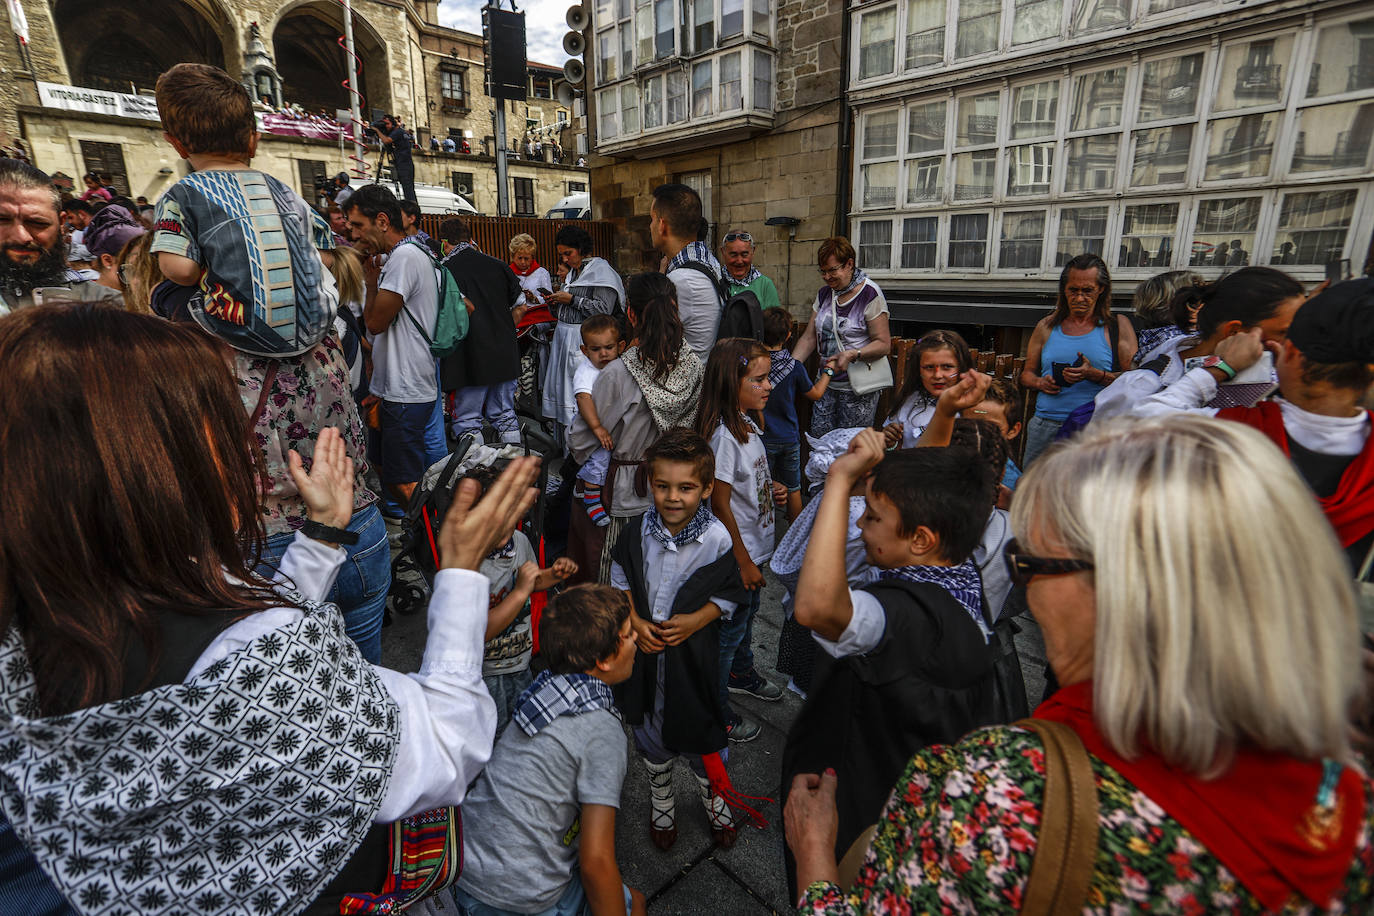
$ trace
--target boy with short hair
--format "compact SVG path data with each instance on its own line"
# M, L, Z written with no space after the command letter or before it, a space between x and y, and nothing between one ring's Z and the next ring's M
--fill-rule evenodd
M1013 380L1002 378L993 378L982 401L973 407L962 412L961 416L973 419L989 420L998 426L1010 450L1010 444L1021 432L1022 409L1020 392ZM1000 485L1013 491L1022 473L1011 459L1009 451Z
M994 656L987 640L979 575L970 558L980 539L995 499L994 481L986 468L962 451L945 448L919 448L886 454L883 433L865 428L830 468L794 600L796 622L811 629L820 647L814 688L789 734L783 757L783 786L789 786L794 774L834 769L839 776L837 848L841 856L861 831L877 819L891 787L913 752L929 745L955 741L973 728L990 723L994 708ZM871 564L879 569L879 580L856 591L846 581L845 552L850 488L870 474L866 511L859 524Z
M531 593L550 588L577 572L577 564L569 558L559 558L548 568L540 569L532 546L523 531L515 530L507 543L496 548L482 562L478 570L489 580L489 609L483 657L483 680L496 706L496 737L501 737L515 711L516 701L531 682L530 666L533 644L528 605ZM465 474L463 478L475 480L481 489L477 502L495 481L496 475L490 468L478 467Z
M787 486L786 514L789 521L794 521L802 509L801 490L800 436L795 397L801 395L814 402L823 395L834 375L833 365L829 363L822 368L814 385L802 363L795 359L786 347L794 328L791 314L779 306L764 310L763 346L769 351L770 363L769 378L772 385L772 392L763 411L765 421L762 436L769 464L771 478Z
M677 837L672 767L677 756L686 756L697 780L715 842L728 848L737 836L728 800L735 798L724 768L727 743L726 718L718 687L719 619L733 614L745 595L728 530L711 512L709 499L715 475L715 456L708 442L692 430L677 427L664 433L644 454L655 507L627 524L612 550L611 584L631 598L631 621L643 652L619 694L620 707L633 728L635 744L649 773L651 792L650 838L661 850L669 848Z
M334 244L330 223L284 183L250 167L259 139L252 102L243 86L226 72L210 65L181 63L164 72L157 81L156 98L165 138L194 169L161 197L156 210L154 239L150 247L165 278L185 289L171 294L188 309L194 321L246 353L272 357L298 355L316 344L333 323L338 296L329 265Z
M625 343L621 338L619 324L611 314L597 314L586 319L580 327L582 356L577 362L573 378L573 386L578 411L602 446L595 450L579 470L574 493L593 522L600 527L609 526L610 518L602 502L602 489L609 466L610 450L615 446L612 438L601 422L591 393L598 374L624 351Z
M624 738L610 688L629 677L637 654L628 605L623 594L600 584L573 587L552 599L540 620L541 656L549 665L521 696L510 727L496 744L493 757L464 800L464 864L454 895L464 916L501 916L532 913L645 913L644 895L625 886L615 859L615 824L627 762Z

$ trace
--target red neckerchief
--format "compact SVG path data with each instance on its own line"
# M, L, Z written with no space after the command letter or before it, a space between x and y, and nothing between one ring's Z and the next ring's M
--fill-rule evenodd
M1344 547L1353 545L1374 530L1374 434L1366 440L1365 446L1344 472L1334 493L1318 500L1328 520L1335 529ZM1280 407L1275 401L1263 401L1253 407L1232 407L1217 412L1219 418L1245 423L1257 429L1278 445L1285 455L1292 457Z
M540 269L540 266L536 260L532 259L528 269L522 272L513 262L509 265L513 272L518 276L528 276Z
M1207 781L1169 764L1152 751L1143 748L1138 758L1128 761L1110 748L1097 730L1092 713L1092 681L1062 687L1035 710L1035 717L1064 723L1073 728L1089 751L1110 766L1182 825L1249 890L1266 910L1279 911L1294 893L1325 910L1346 881L1366 812L1366 793L1362 777L1351 767L1341 767L1327 805L1317 803L1326 768L1322 761L1305 761L1280 753L1247 749L1237 750L1233 765L1219 778Z

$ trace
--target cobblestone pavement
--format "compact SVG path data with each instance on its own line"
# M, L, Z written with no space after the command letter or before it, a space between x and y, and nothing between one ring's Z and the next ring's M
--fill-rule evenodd
M793 913L791 894L784 884L782 819L776 801L762 808L768 823L765 829L742 828L734 848L724 850L713 847L693 775L679 762L675 780L679 837L672 849L663 853L649 839L649 797L647 776L630 743L630 759L617 826L618 857L626 883L647 895L651 916L699 916L755 916ZM785 689L783 699L772 703L732 694L736 710L762 724L761 736L748 743L731 745L729 772L737 790L744 794L777 799L783 744L787 730L802 707L801 697ZM754 648L759 672L782 687L787 679L773 671L782 618L782 588L771 580L765 590L754 628ZM405 671L418 671L426 630L423 613L397 617L383 632L383 659L386 666ZM1043 688L1043 644L1034 625L1025 617L1026 627L1017 639L1031 700L1037 700Z

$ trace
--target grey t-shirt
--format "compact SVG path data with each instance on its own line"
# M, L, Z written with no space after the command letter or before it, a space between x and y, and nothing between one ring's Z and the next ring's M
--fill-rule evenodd
M497 742L492 758L463 803L465 865L458 886L487 905L517 912L538 913L554 905L578 869L581 806L592 804L618 808L627 764L626 738L616 714L606 710L558 717L532 738L514 721Z

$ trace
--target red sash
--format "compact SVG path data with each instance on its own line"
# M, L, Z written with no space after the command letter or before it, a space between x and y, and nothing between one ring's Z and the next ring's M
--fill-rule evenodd
M1253 894L1266 910L1279 910L1294 893L1324 910L1340 892L1352 863L1368 804L1361 776L1349 766L1333 770L1326 804L1318 804L1326 771L1323 762L1302 760L1280 753L1241 748L1224 776L1208 781L1172 766L1146 748L1136 760L1127 760L1111 749L1098 731L1092 713L1092 681L1062 687L1035 711L1034 717L1062 722L1073 728L1090 752L1109 765L1188 830Z
M1336 490L1329 496L1318 500L1329 521L1335 529L1343 546L1348 548L1374 530L1374 434L1366 440L1364 448L1353 460L1343 474ZM1218 411L1218 418L1244 423L1259 430L1291 458L1291 453L1280 407L1275 401L1263 401L1253 407L1234 407Z

